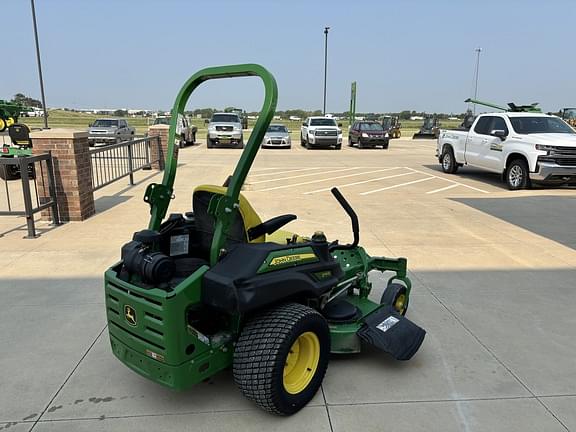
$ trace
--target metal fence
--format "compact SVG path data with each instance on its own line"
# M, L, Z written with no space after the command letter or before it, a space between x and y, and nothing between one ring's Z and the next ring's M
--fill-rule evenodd
M49 209L53 225L60 225L56 195L55 180L52 159L50 154L43 154L34 156L13 158L0 158L0 175L3 179L5 196L4 203L7 209L0 208L0 216L26 216L28 236L25 238L36 238L34 215L42 210ZM19 171L20 182L15 180Z
M124 177L129 177L130 184L134 185L134 173L143 169L150 169L152 163L160 162L159 158L162 153L160 150L160 137L157 136L153 137L146 137L90 150L92 170L92 187L93 191L100 189ZM157 146L158 151L154 153L157 157L152 161L152 146Z

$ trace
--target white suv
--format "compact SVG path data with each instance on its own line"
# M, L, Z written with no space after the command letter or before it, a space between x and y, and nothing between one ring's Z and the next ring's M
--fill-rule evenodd
M309 149L320 147L330 147L338 150L341 149L342 143L342 135L341 124L337 124L333 118L325 117L309 117L302 123L301 132L301 145Z
M237 148L243 148L244 146L241 120L237 114L233 113L214 113L211 119L208 123L207 144L207 148L212 148L217 146L221 146Z

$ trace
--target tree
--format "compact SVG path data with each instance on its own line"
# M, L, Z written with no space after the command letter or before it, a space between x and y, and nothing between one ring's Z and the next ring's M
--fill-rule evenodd
M113 115L119 117L123 117L127 115L127 111L125 110L119 109L114 111Z
M40 108L42 107L42 103L40 101L27 96L21 93L18 93L13 96L12 102L21 104L22 105L30 107L35 107Z

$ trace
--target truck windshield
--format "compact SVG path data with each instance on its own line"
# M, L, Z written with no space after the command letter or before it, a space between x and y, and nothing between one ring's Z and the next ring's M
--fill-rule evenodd
M211 122L234 123L240 123L239 117L237 115L233 114L216 114L212 116Z
M101 119L95 121L92 126L95 127L117 127L118 125L118 120Z
M311 119L310 125L313 126L336 126L336 123L334 119L328 118L321 118L317 119Z
M383 131L383 129L381 125L377 123L361 123L360 126L360 130L365 131Z
M169 117L157 117L154 122L155 125L161 124L166 125L170 125L171 118Z
M286 127L282 125L270 125L267 130L268 132L272 132L287 133L288 131Z
M555 117L510 117L510 121L515 132L519 134L555 133L559 133L572 134L576 133L573 129L568 126L565 122Z

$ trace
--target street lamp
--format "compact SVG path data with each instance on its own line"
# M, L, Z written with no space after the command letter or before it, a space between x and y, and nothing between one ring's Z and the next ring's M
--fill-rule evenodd
M328 34L330 27L325 27L324 31L325 37L325 52L324 73L324 88L323 109L323 115L327 114L326 113L326 97L327 75L327 48Z
M479 47L474 50L477 54L476 64L475 73L475 84L474 99L477 99L478 85L479 70L480 54L482 52L482 48ZM476 104L474 104L474 115L476 111Z
M38 37L34 0L31 0L31 6L33 22L36 50L37 61L39 76L41 94L44 116L44 128L48 130L48 118L45 97L43 79L41 65L40 53Z

